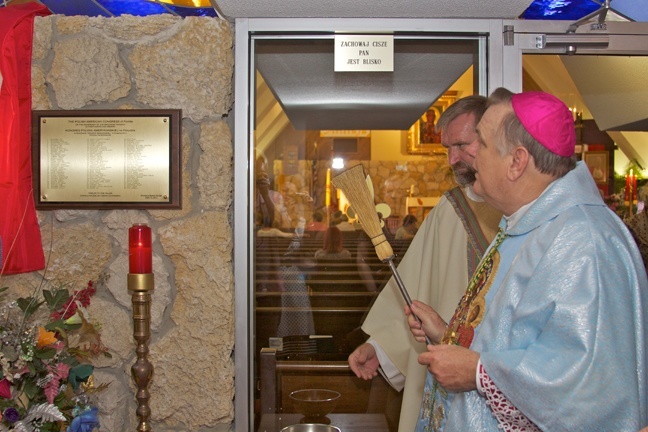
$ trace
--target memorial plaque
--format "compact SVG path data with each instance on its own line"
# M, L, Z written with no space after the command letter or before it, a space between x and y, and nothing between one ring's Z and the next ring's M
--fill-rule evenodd
M72 208L181 208L180 185L180 143L181 115L180 110L113 110L107 111L34 111L32 117L33 172L36 205L37 209Z

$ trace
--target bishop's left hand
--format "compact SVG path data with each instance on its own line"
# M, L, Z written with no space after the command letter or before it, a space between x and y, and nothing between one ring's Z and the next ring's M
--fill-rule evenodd
M430 372L441 385L450 392L464 392L476 389L476 372L479 356L477 352L455 345L427 345L428 352L419 355L418 360L419 364L426 365Z

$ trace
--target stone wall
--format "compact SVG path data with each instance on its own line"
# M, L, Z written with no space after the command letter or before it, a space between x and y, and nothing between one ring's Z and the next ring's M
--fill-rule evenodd
M418 161L354 160L346 161L346 168L361 164L364 168L364 172L370 176L374 189L374 198L376 203L385 203L390 207L392 216L402 218L406 213L406 200L411 189L413 197L440 197L445 192L456 185L453 174L446 155L421 156ZM310 191L309 186L312 182L321 185L325 184L328 162L318 162L317 177L315 181L312 180L313 171L310 161L299 161L297 172L292 175L281 175L282 166L281 161L276 161L273 167L274 178L278 179L276 189L282 193L285 201L286 209L292 222L292 226L279 226L284 229L294 228L300 216L304 216L307 221L311 220L312 212L316 210L325 212L325 187L319 186ZM308 203L301 201L298 193L312 194L312 201ZM422 221L422 210L421 215L417 215Z
M136 430L134 389L130 379L130 366L135 362L130 297L125 283L128 270L128 228L134 223L148 223L153 229L155 287L152 309L152 333L149 357L156 371L150 387L152 418L156 431L227 431L233 426L234 368L232 356L234 340L232 241L232 135L225 121L232 105L233 51L232 29L226 21L209 18L179 18L163 15L148 17L97 18L52 16L35 20L32 77L34 110L127 109L182 109L182 182L183 204L182 210L63 210L39 212L48 271L2 277L1 286L9 286L11 299L28 295L42 277L80 287L103 272L111 278L93 299L89 313L102 327L102 338L113 356L96 362L95 382L112 384L99 398L102 432Z
M419 161L402 162L396 161L374 161L364 162L365 171L370 175L374 185L375 198L377 203L386 203L392 210L392 215L405 217L406 198L411 187L414 197L440 197L443 193L456 185L447 156L443 155L436 155L423 158Z

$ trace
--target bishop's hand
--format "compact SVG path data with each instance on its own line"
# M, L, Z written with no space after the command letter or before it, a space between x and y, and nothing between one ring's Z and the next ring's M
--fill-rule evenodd
M439 344L445 332L447 326L445 322L433 308L415 299L412 303L412 308L406 305L405 312L410 330L417 341L426 344L425 335L427 335L432 343ZM414 314L420 319L421 323L419 323Z

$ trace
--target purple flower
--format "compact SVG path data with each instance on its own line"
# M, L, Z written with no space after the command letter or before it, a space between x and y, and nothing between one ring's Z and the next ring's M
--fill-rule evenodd
M97 417L98 409L97 407L93 407L78 416L73 419L70 425L65 432L92 432L95 428L99 429L99 422Z
M12 407L8 407L3 413L3 420L7 422L8 423L14 423L20 419L20 415L18 411L14 408Z

